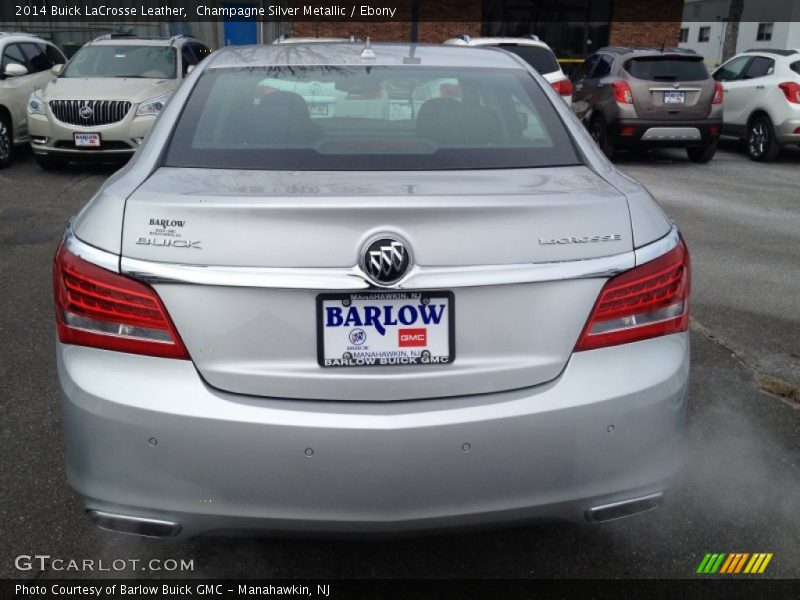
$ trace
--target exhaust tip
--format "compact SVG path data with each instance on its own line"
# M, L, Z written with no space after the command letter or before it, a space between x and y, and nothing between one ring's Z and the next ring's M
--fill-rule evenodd
M163 538L176 536L181 530L180 524L173 522L114 514L88 509L87 513L91 522L98 527L105 530L120 533L149 537Z
M663 492L655 494L594 507L586 511L585 515L587 520L591 522L600 522L618 519L653 510L659 506L663 500Z

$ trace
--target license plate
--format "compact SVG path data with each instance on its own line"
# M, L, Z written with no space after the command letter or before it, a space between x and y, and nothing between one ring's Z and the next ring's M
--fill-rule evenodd
M73 135L75 147L101 147L101 138L99 133L74 133Z
M317 296L317 355L319 366L326 368L382 366L414 366L451 364L455 358L454 329L454 297L452 292L364 292L337 294L322 294Z
M313 116L328 116L328 104L324 103L310 103L309 106L310 114Z
M685 92L677 91L664 91L664 104L685 104Z

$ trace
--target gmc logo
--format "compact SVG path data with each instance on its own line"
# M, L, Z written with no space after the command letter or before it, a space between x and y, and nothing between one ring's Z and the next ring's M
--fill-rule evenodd
M406 328L398 330L398 343L399 347L423 347L427 346L427 329L423 328Z

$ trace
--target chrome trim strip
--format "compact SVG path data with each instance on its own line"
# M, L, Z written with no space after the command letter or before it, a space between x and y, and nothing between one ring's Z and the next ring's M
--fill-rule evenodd
M208 266L161 263L117 256L83 242L68 227L63 242L70 252L95 265L151 283L169 283L286 289L357 290L373 287L360 267L342 268L272 268ZM429 267L413 266L406 278L384 289L418 289L472 287L590 278L607 278L659 257L674 248L680 240L678 228L674 224L668 234L656 241L630 252L592 259L546 263L452 267Z
M169 534L162 536L157 536L137 533L132 535L140 535L144 537L172 537L178 534L181 529L181 525L176 522L167 521L149 518L137 517L123 515L91 509L87 511L90 520L101 529L118 533L129 533L120 530L107 528L94 522L94 518L107 519L117 521L123 521L133 523L137 523L167 527L171 530Z
M180 283L210 285L294 289L349 290L367 289L373 287L360 267L319 269L228 267L183 265L151 262L122 257L121 273L152 283ZM471 287L601 277L606 278L635 266L634 252L620 254L594 259L548 263L454 267L422 267L416 264L403 280L381 289L419 289Z
M703 90L697 87L677 87L679 88L671 87L650 87L648 90L652 92L657 91L661 91L678 92L687 91L698 92Z
M369 284L359 268L344 269L284 268L231 267L173 264L146 261L122 257L121 272L126 275L150 283L177 283L224 286L294 289L354 290L368 288Z
M641 139L644 140L700 140L702 136L699 129L692 127L662 127L658 126L647 129Z
M78 239L72 231L71 226L68 226L62 242L68 251L86 261L108 270L119 273L119 256L92 246Z
M653 510L659 506L663 501L664 492L658 492L649 495L593 507L586 511L587 520L600 522L610 520L614 520ZM649 502L654 502L654 504L643 509L630 512L626 514L609 518L603 518L602 512L612 509L632 505L648 503Z
M669 232L662 238L639 248L634 251L635 257L635 263L637 266L655 259L671 250L678 245L680 238L678 226L673 225Z

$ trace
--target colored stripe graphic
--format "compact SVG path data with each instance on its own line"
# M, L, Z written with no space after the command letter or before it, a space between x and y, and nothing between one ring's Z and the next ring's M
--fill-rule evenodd
M773 555L772 553L706 553L696 571L699 574L738 574L742 573L749 574L759 574L764 572Z

